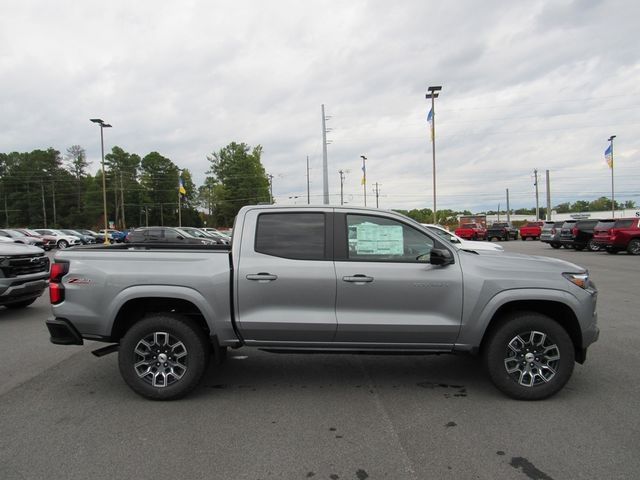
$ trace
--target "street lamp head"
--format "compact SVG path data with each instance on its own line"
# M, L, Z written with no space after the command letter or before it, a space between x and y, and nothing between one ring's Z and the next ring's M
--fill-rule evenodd
M615 137L616 139L616 135L612 135L608 140L608 141L612 141Z
M442 86L430 86L429 88L428 86L428 91L433 92L437 92L441 90L442 90Z
M102 124L104 123L102 119L96 118L92 119L89 120L94 123Z
M111 128L112 126L111 124L103 123L100 125L104 128Z
M364 160L367 160L367 157L363 155L359 156Z

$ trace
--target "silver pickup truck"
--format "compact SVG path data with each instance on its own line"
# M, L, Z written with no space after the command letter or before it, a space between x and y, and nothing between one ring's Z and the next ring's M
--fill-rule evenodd
M82 344L84 338L113 344L93 353L100 355L119 350L119 369L126 383L136 392L151 399L176 399L188 393L199 384L212 353L220 361L228 348L255 347L275 352L464 353L480 355L495 386L513 398L534 400L549 397L561 389L571 376L575 362L585 362L587 347L598 339L595 286L584 268L555 259L497 252L458 249L412 220L394 212L366 208L249 206L241 209L236 219L231 246L118 245L75 248L58 252L51 269L50 294L54 318L47 321L53 344Z

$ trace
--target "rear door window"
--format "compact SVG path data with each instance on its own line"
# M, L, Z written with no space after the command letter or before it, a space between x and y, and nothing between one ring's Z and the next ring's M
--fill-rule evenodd
M615 223L614 228L630 228L632 225L634 221L633 219L627 219L623 220L617 220Z
M321 212L284 212L282 213L268 213L260 214L258 218L255 245L255 251L263 254L292 259L303 260L327 260L325 235L326 227L326 215Z

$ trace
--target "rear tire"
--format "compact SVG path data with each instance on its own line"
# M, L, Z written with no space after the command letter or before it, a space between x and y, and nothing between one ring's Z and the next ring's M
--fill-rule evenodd
M210 344L204 331L198 326L191 323L185 318L179 315L167 313L159 313L148 316L132 326L121 340L119 352L119 367L121 375L130 388L143 397L155 400L171 400L181 398L196 388L205 372L210 356Z
M640 239L632 239L629 243L627 247L627 250L628 254L635 255L640 255Z
M498 389L514 399L527 400L540 400L550 397L562 389L569 379L573 371L575 360L574 346L567 332L554 320L544 315L534 312L515 312L503 318L491 332L483 349L484 362L491 380Z
M599 244L595 242L596 241L592 239L588 241L587 248L590 250L588 251L596 252L601 250L599 249L601 249Z
M559 249L561 248L561 244L555 243L550 243L550 246L555 249Z
M64 249L68 247L68 242L64 240L59 240L57 244L57 247L60 249Z

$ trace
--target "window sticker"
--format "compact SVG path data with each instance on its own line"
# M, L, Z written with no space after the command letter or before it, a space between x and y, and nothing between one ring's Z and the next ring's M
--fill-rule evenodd
M404 243L402 226L396 225L379 225L367 222L366 223L358 224L355 229L355 240L356 253L359 255L403 255L404 251ZM350 229L350 244L353 240L353 229Z

